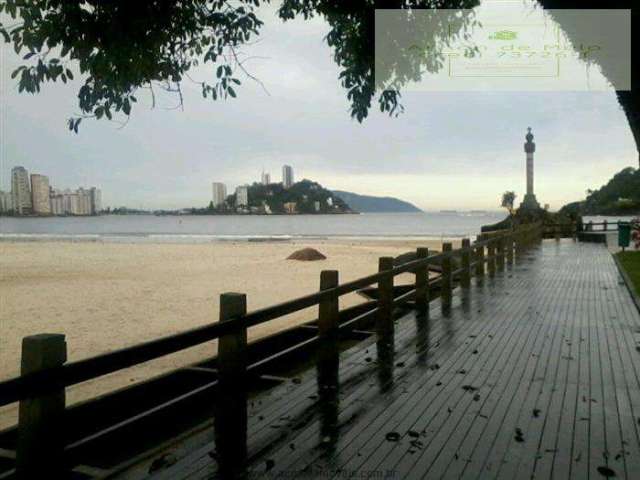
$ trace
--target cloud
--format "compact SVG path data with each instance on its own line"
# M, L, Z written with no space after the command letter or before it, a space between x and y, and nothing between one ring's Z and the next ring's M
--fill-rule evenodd
M496 209L501 191L515 189L522 199L524 191L524 136L529 125L536 135L536 186L539 200L558 208L565 202L583 197L585 189L598 187L624 166L637 165L636 146L614 93L534 92L407 92L402 98L407 112L394 119L372 108L369 118L360 124L349 117L347 97L337 78L339 70L324 39L329 27L319 18L281 23L270 6L262 15L266 22L259 41L245 52L254 57L248 68L263 82L269 93L248 78L238 90L237 100L213 102L202 99L198 85L184 83L185 111L167 109L175 104L174 97L161 97L161 107L152 110L145 96L124 129L108 122L84 121L79 135L69 134L64 120L77 112L76 94L81 81L78 77L69 85L47 85L38 96L18 95L9 76L19 61L9 46L1 45L3 84L0 88L4 124L0 161L0 188L7 189L9 168L20 163L33 172L48 174L54 187L101 186L105 205L161 208L206 205L210 199L212 181L226 182L230 190L238 184L256 181L264 167L277 180L284 162L294 166L296 178L312 178L330 187L366 194L391 195L409 200L426 209L465 208ZM210 67L202 67L193 73L193 78L214 78Z

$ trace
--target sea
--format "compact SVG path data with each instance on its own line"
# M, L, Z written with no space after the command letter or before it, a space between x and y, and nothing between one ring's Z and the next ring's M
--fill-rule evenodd
M272 241L340 239L380 240L391 239L453 239L467 237L474 238L480 231L481 226L498 222L506 216L501 212L474 213L458 212L421 212L417 213L375 213L336 215L249 215L207 216L190 215L170 216L142 215L105 215L93 217L60 217L36 218L0 217L0 241L88 241L103 242L200 243L224 241ZM595 222L625 220L631 217L586 217L585 221L591 220Z

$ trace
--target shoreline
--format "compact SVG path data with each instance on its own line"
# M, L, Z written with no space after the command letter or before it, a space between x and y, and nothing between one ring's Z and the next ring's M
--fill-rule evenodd
M344 239L336 240L300 240L267 242L156 243L58 242L0 241L0 381L19 375L22 337L42 333L65 333L68 346L68 362L183 331L217 321L219 294L231 291L246 293L249 312L318 291L321 270L339 270L341 284L377 272L378 257L399 255L420 247L440 250L441 240L402 239L357 241ZM73 404L199 361L216 353L217 342L208 343L88 382L67 389L69 404ZM310 308L249 329L249 342L316 318L318 309ZM326 260L311 262L286 260L293 251L304 247L315 248L327 256ZM0 428L16 421L16 405L0 411ZM341 309L367 301L354 292L341 298ZM398 284L412 282L414 276L407 274L398 278Z
M318 235L265 235L191 234L167 233L106 233L95 234L91 233L83 234L45 233L0 233L0 242L11 243L49 242L56 243L60 242L81 243L102 243L137 244L141 243L150 244L197 244L238 242L261 243L332 242L379 242L394 241L398 242L409 241L414 242L421 241L460 240L466 237L474 239L475 235L469 236L461 234L421 235L361 235L338 234Z

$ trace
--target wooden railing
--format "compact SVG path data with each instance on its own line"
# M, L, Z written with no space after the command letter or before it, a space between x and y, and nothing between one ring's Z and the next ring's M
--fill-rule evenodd
M629 223L627 222L622 222L618 221L614 222L609 222L605 220L602 222L592 222L592 221L582 224L584 225L583 230L588 232L595 231L601 231L605 232L610 231L617 231L620 223Z
M617 231L620 223L627 223L619 221L613 222L609 222L605 220L602 222L595 222L591 221L580 225L575 222L569 223L545 223L543 229L543 234L545 238L575 237L580 232L600 232Z
M479 235L473 244L464 238L460 249L453 250L451 243L443 243L442 253L430 256L427 248L418 248L415 260L395 267L392 257L380 257L378 272L363 278L340 284L338 271L322 271L320 277L320 290L312 294L252 312L246 312L246 294L228 293L220 295L220 322L66 364L66 346L64 334L35 335L23 338L21 376L0 383L0 407L19 402L18 441L16 455L16 471L19 478L36 478L43 475L53 478L73 465L79 452L95 436L67 445L64 439L65 388L217 339L218 343L218 385L216 402L223 415L216 415L216 434L223 434L224 441L218 444L220 458L230 465L241 465L246 455L246 438L242 438L242 431L246 432L246 377L260 365L247 363L247 329L310 307L318 306L318 342L320 346L319 362L332 358L337 363L337 343L340 331L352 328L360 317L339 324L339 298L377 283L378 299L374 309L364 314L375 317L376 333L381 339L393 331L393 309L413 301L419 313L428 314L432 291L439 287L443 311L451 308L452 292L456 282L463 288L470 288L472 277L493 276L509 264L530 245L542 238L542 224L536 223L518 227L512 231L502 231ZM394 278L408 272L415 273L415 283L410 291L394 298ZM437 278L429 280L429 265L437 262L442 264L442 274ZM454 258L460 267L454 270Z

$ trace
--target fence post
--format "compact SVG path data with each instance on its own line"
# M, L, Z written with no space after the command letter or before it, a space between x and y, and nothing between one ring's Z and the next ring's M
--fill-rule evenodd
M513 264L514 254L514 236L513 232L511 232L506 235L506 254L507 262L508 266Z
M522 253L523 248L522 227L516 227L516 229L514 232L515 254L515 258L519 258Z
M416 280L415 278L416 304L416 309L420 315L426 315L429 311L429 290L428 286L429 274L428 264L426 260L429 257L428 248L418 248L416 252L416 258L419 260L425 260L424 265L420 265L415 272Z
M489 242L487 247L488 263L488 273L490 277L495 276L496 266L496 252L495 239L490 237L488 239Z
M449 254L442 259L442 271L441 294L442 308L446 311L451 307L452 289L452 243L442 243L442 254Z
M462 241L461 266L462 270L461 277L461 286L464 288L469 288L471 283L471 269L470 265L471 263L470 256L471 258L470 241L468 238L463 238Z
M18 438L16 456L16 468L17 478L23 479L40 478L65 478L65 465L63 456L65 444L65 427L64 423L66 398L64 386L37 396L23 399L19 404ZM62 366L67 360L65 336L61 334L40 334L25 337L22 342L21 375L26 375L40 371Z
M378 281L378 312L376 328L379 338L393 332L393 320L392 316L393 306L393 302L394 278L390 272ZM387 272L393 269L394 265L394 261L393 257L379 257L379 273Z
M603 222L603 229L606 233L608 230L608 221L605 219Z
M505 239L502 235L496 239L497 253L496 261L497 269L500 271L504 270L505 260Z
M482 278L485 273L485 257L484 253L485 247L481 245L476 247L476 261L475 272L476 276ZM478 235L476 241L479 242L483 242L486 238L484 234L480 234L482 235Z
M323 300L319 304L319 318L318 322L319 336L324 340L328 340L332 341L337 340L337 332L339 325L339 297L335 295ZM338 271L332 270L323 270L320 276L320 290L322 291L337 287L339 284L339 275Z
M317 376L318 394L320 409L320 427L322 438L328 437L332 439L337 435L338 427L339 399L338 390L339 384L339 298L336 294L320 301L318 321L319 348L317 359ZM339 283L339 276L338 271L332 270L321 271L320 280L320 292L337 287Z
M243 327L234 332L221 336L218 341L218 364L219 380L216 394L218 401L216 406L215 425L216 448L218 455L218 462L223 478L235 478L242 475L246 468L247 452L247 391L246 386L247 350L247 328ZM247 310L246 295L239 293L225 293L220 296L220 322L226 322L244 316Z

